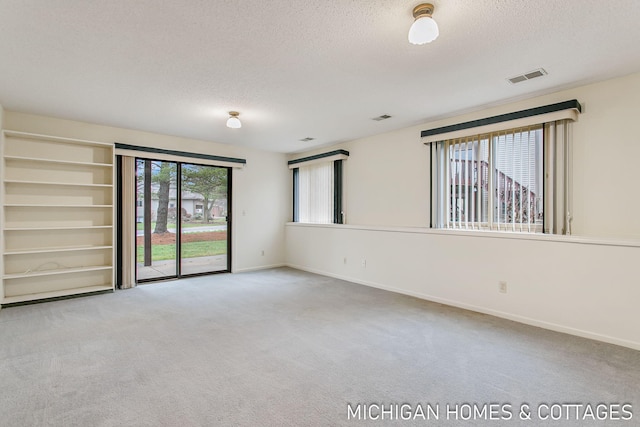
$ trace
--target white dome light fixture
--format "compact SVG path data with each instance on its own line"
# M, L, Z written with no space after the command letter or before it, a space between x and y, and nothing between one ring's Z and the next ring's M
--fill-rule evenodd
M229 113L230 117L227 121L226 126L233 129L238 129L242 127L241 121L240 121L238 117L240 113L235 111L230 111Z
M438 25L432 17L434 10L433 4L427 3L417 5L413 10L414 22L410 28L408 35L408 39L411 44L420 45L431 42L437 38L439 34Z

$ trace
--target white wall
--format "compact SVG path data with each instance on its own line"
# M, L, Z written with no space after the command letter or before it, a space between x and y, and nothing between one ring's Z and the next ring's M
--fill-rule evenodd
M233 169L232 218L233 223L232 246L232 268L234 272L284 264L284 226L289 214L289 178L285 155L205 141L195 140L163 135L34 115L5 111L5 129L65 137L108 142L116 142L135 145L242 158L248 160L245 169ZM262 257L262 249L266 253Z
M640 134L634 128L640 113L640 73L629 76L483 110L349 142L325 149L347 149L351 155L345 163L345 209L348 226L313 227L292 224L287 226L286 246L289 265L369 285L391 289L425 298L640 349L640 308L640 282L634 269L634 262L640 254L640 221L635 220L640 208L635 175L640 157ZM584 112L573 126L574 148L574 235L589 237L588 244L577 238L516 239L495 237L495 233L454 235L427 230L429 218L429 176L428 153L419 136L422 130L568 100L575 98L585 106ZM496 292L499 280L508 281L509 292L505 295ZM409 232L398 227L420 227ZM633 243L627 246L615 243L627 240ZM302 157L322 150L291 156ZM361 266L361 259L367 259L366 268Z
M640 134L633 125L638 119L640 111L640 73L625 77L487 109L352 141L323 149L289 156L295 158L336 149L347 149L351 155L345 163L345 208L348 224L369 225L428 226L429 214L429 176L428 149L420 141L420 131L428 129L578 98L584 107L584 112L573 126L574 138L574 215L573 230L576 235L640 239L640 221L636 221L636 214L640 209L640 198L634 196L637 162L640 157Z

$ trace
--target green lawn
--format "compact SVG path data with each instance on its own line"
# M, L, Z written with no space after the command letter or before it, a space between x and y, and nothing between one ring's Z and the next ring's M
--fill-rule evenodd
M227 224L225 220L220 218L216 218L208 223L192 222L186 222L182 224L182 228L193 228L198 227L218 225L222 225ZM176 224L171 222L167 224L167 228L176 229ZM144 230L144 223L137 223L137 230ZM154 231L156 223L154 220L151 224L151 230Z
M213 241L191 242L182 244L182 259L226 254L227 250L227 240L220 240L218 241ZM170 260L175 259L176 251L176 244L171 244L169 245L156 245L152 246L152 261ZM141 246L137 246L137 262L144 262L144 248Z

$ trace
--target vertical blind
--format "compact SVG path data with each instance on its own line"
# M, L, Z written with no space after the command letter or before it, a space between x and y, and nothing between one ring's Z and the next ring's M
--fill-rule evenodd
M301 222L316 223L332 223L334 218L334 167L333 162L322 162L299 167L298 170L298 219Z
M120 243L122 250L121 264L122 276L121 281L119 285L121 289L131 288L136 286L135 274L136 270L136 226L135 209L136 199L135 193L136 185L135 158L128 156L121 156L121 196L118 208L122 214L122 223L119 231Z
M544 229L545 233L570 235L573 216L573 207L572 198L573 188L572 171L573 167L572 140L572 130L571 121L566 120L547 123L544 128L545 150L544 156L545 168L545 188L544 201L546 211Z
M512 231L542 232L543 218L543 126L539 125L499 133L493 137L493 156L495 160L495 185L497 198L500 202L496 214L496 229L502 229Z

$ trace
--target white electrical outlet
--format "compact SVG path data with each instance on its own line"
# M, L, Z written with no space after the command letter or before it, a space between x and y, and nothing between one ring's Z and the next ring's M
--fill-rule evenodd
M262 257L263 256L265 256L265 252L263 249L261 252Z
M362 259L361 264L362 267L365 268L366 268L367 263L366 259Z
M347 257L344 257L343 262L346 266L347 263Z
M498 285L498 289L500 293L507 293L507 282L505 281L500 281Z

